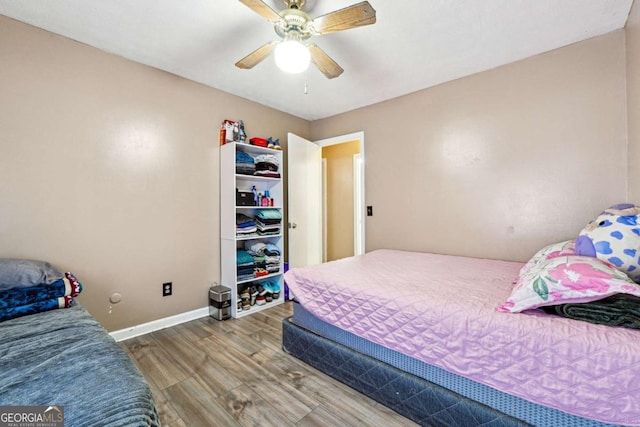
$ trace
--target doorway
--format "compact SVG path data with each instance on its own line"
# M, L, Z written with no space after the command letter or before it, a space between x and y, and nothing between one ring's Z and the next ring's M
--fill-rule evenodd
M364 132L357 132L313 142L305 140L293 134L289 134L288 155L289 208L288 259L291 267L299 267L364 253L365 244L364 225ZM322 152L328 153L335 152L343 152L341 160L333 166L331 158L325 157L324 162ZM330 200L336 200L335 188L339 188L343 202L334 202L332 207ZM327 165L327 174L323 175L323 164ZM340 242L334 242L332 236L339 236ZM333 174L338 176L338 181L329 177ZM341 218L340 222L334 219ZM346 196L348 201L344 202Z
M354 140L322 147L321 151L323 178L323 262L331 261L355 255L358 251L358 223L354 213L359 209L357 181L358 168L360 163L360 140Z

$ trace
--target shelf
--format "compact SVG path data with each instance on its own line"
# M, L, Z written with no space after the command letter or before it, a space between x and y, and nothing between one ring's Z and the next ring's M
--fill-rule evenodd
M282 209L282 207L278 206L236 206L236 209Z
M236 239L234 240L240 241L258 239L279 238L283 237L282 233L275 235L264 235L244 236L237 236L236 234Z
M253 175L237 174L236 175L236 180L241 181L250 181L257 182L255 181L268 182L272 182L277 183L281 181L281 178L267 177Z
M241 285L261 280L268 280L266 279L277 277L282 275L283 274L282 270L279 272L253 278L249 279L242 280L236 281L237 285Z
M220 205L221 285L231 289L231 313L234 318L245 317L280 304L284 301L284 279L283 275L284 257L284 219L281 222L280 233L271 235L258 235L240 236L236 235L236 219L238 212L254 218L261 210L276 210L284 217L284 211L283 156L283 151L234 142L220 146ZM237 249L244 249L244 241L255 240L276 245L281 253L279 271L259 277L238 280L237 269ZM281 294L279 299L260 306L255 305L245 311L237 311L237 305L240 297L239 292L250 283L258 283L268 280L277 283L281 289ZM241 151L247 153L254 158L261 154L269 154L278 158L280 178L241 174L236 172L236 154ZM262 195L268 190L270 196L275 202L276 206L236 206L237 191L251 191L253 186Z
M245 152L252 154L281 154L283 150L269 149L271 148L257 146L245 143L234 142L230 142L222 146L230 145L234 145L238 149Z
M236 313L235 318L239 318L252 315L259 312L279 305L284 302L284 298L282 294L281 294L280 298L271 302L267 303L263 305L254 305L248 310L237 311L237 307L235 311Z

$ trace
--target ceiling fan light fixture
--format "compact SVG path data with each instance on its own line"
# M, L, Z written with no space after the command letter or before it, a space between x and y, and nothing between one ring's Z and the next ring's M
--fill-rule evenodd
M311 62L329 79L337 78L345 71L336 62L314 43L306 43L310 38L314 36L342 31L376 23L376 11L366 0L312 19L302 8L308 0L283 0L287 8L278 12L267 3L274 0L239 0L256 13L269 21L273 24L275 33L279 36L281 41L274 40L263 45L237 62L236 67L243 69L250 69L262 61L273 52L277 66L282 70L288 73L300 73L306 70Z
M304 72L309 66L311 58L310 52L306 46L300 42L294 39L288 39L278 44L275 49L274 55L276 64L282 71L293 74Z

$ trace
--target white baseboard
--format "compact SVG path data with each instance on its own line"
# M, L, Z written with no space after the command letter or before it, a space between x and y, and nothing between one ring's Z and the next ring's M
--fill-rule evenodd
M205 317L209 315L209 307L206 307L188 312L182 313L131 327L111 332L108 334L117 342L122 341L159 330L200 318Z

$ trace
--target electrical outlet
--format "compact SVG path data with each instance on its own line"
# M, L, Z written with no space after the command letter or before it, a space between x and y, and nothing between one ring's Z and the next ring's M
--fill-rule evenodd
M162 284L162 293L163 297L172 295L172 282L167 282Z

